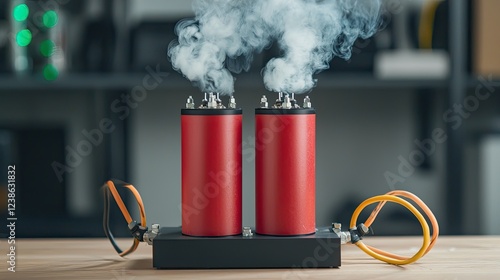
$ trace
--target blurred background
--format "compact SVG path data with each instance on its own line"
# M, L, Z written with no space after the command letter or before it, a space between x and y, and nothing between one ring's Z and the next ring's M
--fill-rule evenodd
M134 184L139 190L145 203L149 223L173 226L180 225L180 110L190 94L199 102L203 94L171 67L166 52L169 43L175 38L174 27L179 19L192 17L191 1L175 0L0 0L0 216L5 217L7 206L7 165L16 164L16 193L17 237L85 237L104 236L102 228L102 185L108 178L118 178ZM408 190L420 196L435 213L444 234L500 234L500 202L500 84L499 19L500 0L451 1L421 0L385 0L381 30L373 38L356 41L350 61L333 59L330 69L318 75L318 86L309 94L317 111L317 225L327 225L334 221L348 222L355 207L367 197L398 189ZM263 94L271 95L263 86L260 71L269 59L280 54L275 46L256 56L250 72L236 75L235 96L244 113L243 149L254 148L254 110ZM410 213L395 206L386 206L374 226L376 235L418 234L421 228ZM254 225L254 159L251 153L243 153L243 225ZM115 208L112 227L118 235L127 236L126 223Z

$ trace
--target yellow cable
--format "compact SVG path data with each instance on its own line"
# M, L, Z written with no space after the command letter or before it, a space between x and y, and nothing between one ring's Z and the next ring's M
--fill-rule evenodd
M437 220L432 212L426 204L418 197L414 194L407 191L397 190L389 192L385 195L395 195L400 197L404 197L412 201L418 205L422 209L429 219L431 223L432 227L432 235L431 242L428 248L426 253L431 250L437 240L439 233L439 226ZM381 201L371 213L369 218L365 222L366 227L370 227L373 222L381 209L385 205L386 201Z
M437 240L439 229L436 219L428 207L418 197L411 193L404 191L394 191L387 194L373 197L366 200L357 207L352 216L350 224L350 228L356 228L357 219L364 208L374 203L380 203L372 212L365 225L370 227L378 213L386 202L393 202L402 205L414 214L422 226L423 234L423 242L419 251L411 257L399 256L364 244L361 240L355 243L363 251L374 258L395 265L403 265L412 263L416 261L426 254L430 250ZM431 239L429 226L423 215L411 203L397 196L402 196L412 200L422 208L431 221L433 228L433 234Z

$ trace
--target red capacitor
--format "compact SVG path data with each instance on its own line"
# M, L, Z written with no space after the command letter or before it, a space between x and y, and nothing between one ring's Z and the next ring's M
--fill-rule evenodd
M310 234L315 232L315 109L256 109L256 191L256 232L260 234L281 236Z
M242 135L242 111L234 109L182 109L181 124L182 190L182 234L194 236L224 236L242 234L242 155L241 151Z

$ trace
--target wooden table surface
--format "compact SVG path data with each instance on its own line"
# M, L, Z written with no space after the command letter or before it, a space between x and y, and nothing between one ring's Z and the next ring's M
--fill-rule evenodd
M416 263L402 267L386 264L373 259L353 245L343 245L342 250L342 267L337 269L234 269L200 270L157 270L152 267L151 253L152 247L143 243L134 254L124 259L117 256L109 242L104 239L16 239L16 273L7 271L6 240L0 240L1 266L0 279L105 279L120 280L165 279L279 279L397 279L401 280L418 279L464 279L471 280L484 279L493 280L500 279L500 236L483 236L449 237L444 236L439 238L437 244L431 252ZM396 253L410 255L417 251L422 239L418 237L366 237L365 243ZM120 240L120 244L127 245L130 240Z

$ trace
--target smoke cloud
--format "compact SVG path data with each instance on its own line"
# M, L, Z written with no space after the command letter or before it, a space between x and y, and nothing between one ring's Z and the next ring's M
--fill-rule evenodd
M195 18L180 21L176 27L177 40L170 44L168 51L173 67L196 85L203 91L219 92L223 94L232 94L234 90L234 78L230 72L237 73L249 70L254 55L271 46L276 41L282 51L282 56L271 59L262 71L264 84L268 90L277 92L300 93L308 92L317 84L313 76L321 71L329 68L329 63L334 56L350 59L352 46L357 38L367 39L379 29L381 6L380 0L201 0L196 0L193 5Z

